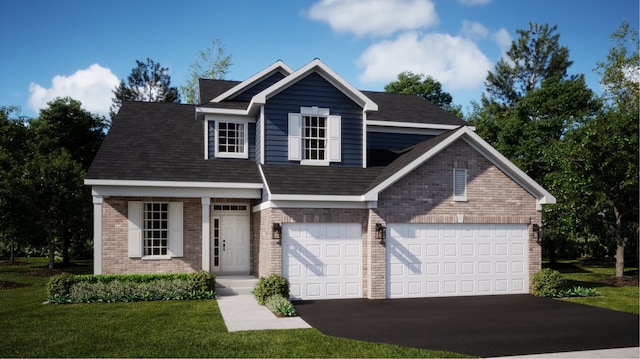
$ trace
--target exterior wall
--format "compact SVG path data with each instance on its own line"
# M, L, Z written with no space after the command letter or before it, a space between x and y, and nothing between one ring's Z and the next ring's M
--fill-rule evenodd
M363 141L362 126L362 108L333 86L320 75L313 73L268 100L265 106L265 164L298 164L298 161L288 161L288 113L300 113L300 107L310 107L315 106L323 108L329 108L331 115L341 115L342 136L341 147L342 163L331 163L332 166L362 166L362 145Z
M532 229L532 223L541 224L541 214L536 209L536 199L507 176L483 156L462 140L458 140L411 173L404 177L380 194L377 208L372 210L371 220L379 220L388 223L514 223L529 225L529 270L530 276L541 268L541 249L536 236ZM467 168L467 202L453 202L453 168ZM371 268L385 268L386 256L377 252L371 252ZM385 298L385 287L372 286L371 297L376 298ZM385 273L375 272L375 278L385 277Z
M285 77L282 73L276 72L262 81L252 86L241 93L237 95L232 99L236 101L247 101L247 102L251 101L252 97L279 81Z
M202 267L201 257L202 249L201 215L202 211L200 198L162 198L130 197L110 197L104 199L102 207L102 274L162 273L189 272L199 271ZM148 201L183 202L184 227L183 242L183 257L160 260L146 260L138 258L128 258L128 201Z

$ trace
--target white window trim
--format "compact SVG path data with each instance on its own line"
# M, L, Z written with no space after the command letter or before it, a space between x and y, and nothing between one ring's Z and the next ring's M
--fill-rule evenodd
M248 121L231 119L219 118L211 121L214 121L214 156L217 158L233 158L248 159L248 149L249 145L248 140L249 139L248 132ZM219 147L219 125L221 122L228 123L243 124L243 129L244 145L243 152L220 152Z
M131 201L128 204L128 226L129 230L128 237L128 257L133 258L139 258L143 260L168 260L177 257L183 257L183 250L184 214L182 202L161 202L168 204L168 219L167 255L144 255L143 251L144 247L143 233L144 231L144 204L151 202Z
M330 108L321 108L315 106L311 107L300 107L300 113L289 113L289 160L296 161L300 161L300 165L319 166L329 166L331 162L341 162L341 116L330 115ZM303 120L303 116L321 116L326 118L325 127L325 160L304 159L304 140L303 129L304 125ZM338 124L337 133L335 128L332 128L332 124ZM291 128L295 125L295 129Z
M466 202L468 201L467 192L467 182L468 178L467 173L467 169L455 168L454 167L453 174L453 200L456 202ZM464 179L464 194L462 195L456 195L456 184L457 174L461 171L463 171Z

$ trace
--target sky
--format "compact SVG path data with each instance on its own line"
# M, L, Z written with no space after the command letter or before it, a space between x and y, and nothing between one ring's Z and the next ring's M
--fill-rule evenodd
M210 47L212 40L219 39L232 60L228 80L245 80L280 59L295 70L318 58L359 90L381 91L403 71L433 76L467 113L473 100L479 103L487 75L517 37L517 29L528 29L530 22L557 26L561 45L568 47L573 63L568 74L585 74L588 87L600 94L599 75L593 71L597 63L605 60L612 43L609 37L625 19L637 30L639 22L639 0L285 0L181 1L153 0L0 0L0 106L19 106L23 115L34 117L55 97L69 96L81 101L84 108L95 114L107 115L112 101L112 89L129 75L137 60L149 58L168 68L173 86L184 85L189 76L189 65L196 61L196 53Z

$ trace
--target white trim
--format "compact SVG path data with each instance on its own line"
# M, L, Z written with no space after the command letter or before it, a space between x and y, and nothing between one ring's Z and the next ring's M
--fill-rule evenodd
M365 130L369 133L382 133L391 134L389 133L398 134L411 134L424 135L437 136L449 130L442 129L415 128L392 127L374 126L370 126Z
M366 117L367 117L366 111L362 110L362 120L363 118L362 125L362 160L363 158L362 164L362 168L367 168L367 162L368 158L367 153L367 127L366 123L367 121Z
M301 160L300 161L300 165L311 166L328 166L330 165L330 161L328 160L307 160L303 159Z
M200 107L195 107L196 113L209 114L231 115L236 116L246 116L250 115L251 111L250 112L251 106L246 109L234 109L222 108Z
M209 272L210 270L210 241L211 221L210 210L211 198L207 197L202 197L201 202L202 216L201 214L202 227L201 231L202 235L202 270Z
M249 134L248 128L249 122L244 119L235 119L220 117L221 118L212 119L208 120L214 122L214 156L217 158L230 158L249 159ZM230 123L243 125L243 152L220 152L219 141L219 123L224 123L228 124Z
M260 122L260 128L258 129L260 132L261 141L260 142L260 157L258 160L260 164L264 164L265 153L265 124L264 109L264 105L260 107L260 115L259 113L260 118L258 122L259 124Z
M204 128L204 159L207 160L209 159L209 139L208 141L209 133L209 123L206 119L206 116L204 122L203 120Z
M294 201L307 201L311 202L314 201L329 202L333 201L346 202L362 202L365 200L363 196L357 195L317 195L295 194L272 194L269 198L273 201L281 200Z
M195 188L173 187L156 187L134 186L92 186L92 195L111 196L136 197L173 197L196 198L202 197L223 198L261 199L261 188Z
M367 126L397 127L400 128L417 128L437 130L450 130L457 129L463 125L449 125L426 123L403 122L387 121L371 120L367 120L366 123ZM464 126L473 131L475 131L475 126Z
M275 201L267 201L252 207L252 212L258 212L266 209L275 208L321 208L344 209L366 209L377 208L376 202L362 202L328 201L304 201L306 202L283 200L277 200Z
M208 102L219 102L230 97L239 93L243 90L255 84L255 82L259 81L277 72L281 72L286 76L290 75L294 71L280 59L274 63L261 71L223 93L218 96L210 101Z
M537 206L540 210L542 204L551 204L556 203L555 197L548 192L530 177L492 147L468 127L464 126L459 129L454 133L431 149L372 189L363 196L367 200L376 200L378 194L399 180L460 138L462 138L474 148L482 154L512 179L535 197L537 201Z
M366 111L378 111L378 105L362 93L341 77L321 61L317 58L306 65L264 90L254 96L249 107L252 107L253 104L265 104L267 99L272 97L284 90L309 74L315 71L348 97L361 106Z
M263 171L262 166L258 166L259 172L262 180L264 184L264 190L266 190L267 194L267 199L270 199L271 195L271 191L268 184L268 181L267 181Z
M94 267L93 274L98 275L102 274L102 221L103 223L102 214L102 206L104 201L103 197L98 195L93 195L93 219L94 259Z
M125 186L148 187L161 187L184 188L202 188L217 189L221 188L230 189L260 189L263 187L262 183L244 183L222 182L201 182L179 181L158 181L136 180L122 180L100 179L85 179L84 184L94 186Z

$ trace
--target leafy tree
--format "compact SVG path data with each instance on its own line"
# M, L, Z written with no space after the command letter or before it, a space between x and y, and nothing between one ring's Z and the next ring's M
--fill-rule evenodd
M172 87L170 75L168 73L169 69L160 65L148 57L145 63L136 59L136 65L127 78L127 84L123 79L117 88L113 90L114 98L112 98L113 103L110 109L110 116L113 119L124 101L164 102L177 103L181 102L177 87Z
M180 87L181 92L187 103L192 104L200 103L198 88L200 78L207 79L224 79L232 64L231 59L231 55L225 55L224 46L220 39L213 39L211 47L204 50L200 50L197 54L196 61L189 65L190 78L188 79L186 84Z
M399 74L397 80L389 83L385 86L385 92L391 93L414 94L419 96L448 111L462 118L462 112L461 107L452 104L452 96L447 92L442 89L442 84L431 76L427 76L423 74L415 74L410 71L406 71Z

